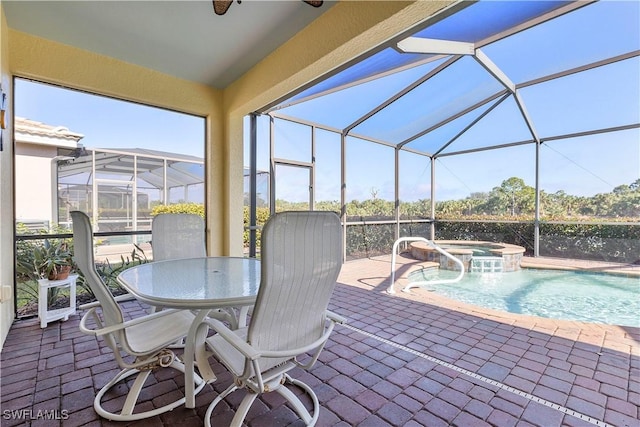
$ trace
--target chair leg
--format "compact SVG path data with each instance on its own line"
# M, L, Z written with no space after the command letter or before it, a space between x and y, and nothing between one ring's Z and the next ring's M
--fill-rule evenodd
M299 387L304 390L311 399L313 405L312 416L302 403L300 399L288 388L285 386L278 387L275 391L281 395L292 405L294 409L307 426L314 426L319 416L319 402L315 393L306 383L292 378L288 375L284 374L286 382Z
M253 307L251 306L243 306L238 309L238 316L237 314L238 322L238 328L246 327L247 325L247 319L249 314Z
M215 407L219 403L227 396L239 388L234 384L232 384L225 390L214 399L208 407L204 417L205 427L211 427L211 416L213 411Z
M151 371L146 370L142 371L135 369L128 368L121 371L108 383L98 392L94 400L94 410L101 416L107 419L117 421L132 421L144 419L158 415L174 409L185 403L185 396L177 400L162 407L147 411L138 413L133 413L136 404L141 391ZM125 400L122 410L118 413L110 412L103 408L101 401L105 394L114 386L120 382L134 375L138 375L135 379ZM206 384L198 375L194 375L195 390L195 394L201 391ZM183 364L179 360L174 360L167 368L172 368L184 373L185 369Z
M319 402L316 395L308 385L298 380L292 378L288 375L284 374L285 382L299 387L305 391L311 399L313 404L312 416L297 396L283 384L278 381L273 381L276 386L271 389L277 392L286 399L307 426L314 426L318 420L319 414ZM253 403L260 394L247 390L247 394L243 399L234 416L231 423L230 427L241 427L245 418ZM211 403L207 409L204 420L205 422L205 427L212 427L211 418L214 408L231 393L237 390L239 387L232 383L228 388L218 395Z
M150 369L146 371L140 371L136 377L131 387L124 404L120 415L130 416L133 412L140 393L145 383L151 372Z
M250 408L253 403L258 396L258 393L248 392L244 398L239 406L231 423L230 427L241 427L244 420L247 415Z

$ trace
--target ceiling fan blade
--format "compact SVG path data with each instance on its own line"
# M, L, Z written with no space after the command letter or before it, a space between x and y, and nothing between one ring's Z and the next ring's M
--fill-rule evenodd
M218 15L224 15L227 11L234 0L212 0L215 13ZM305 3L317 8L323 5L323 0L301 0ZM238 0L239 4L242 0Z
M226 13L230 6L233 2L233 0L211 0L213 1L213 5L214 11L217 15L223 15Z

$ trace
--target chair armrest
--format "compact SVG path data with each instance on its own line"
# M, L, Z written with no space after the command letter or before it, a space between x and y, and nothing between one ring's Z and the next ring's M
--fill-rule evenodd
M98 326L102 327L100 320L95 312L97 307L91 307L82 317L79 326L80 332L87 334L95 334L95 329L88 328L86 325L87 320L90 316L94 316L94 320Z
M279 358L283 358L295 356L305 353L315 349L322 348L328 339L332 332L334 327L335 323L331 322L325 330L323 334L315 341L305 346L293 349L289 349L285 351L259 351L259 357Z
M86 327L86 319L91 314L95 314L96 307L90 309L83 317L80 324L80 329L86 333L92 333L98 336L105 335L137 325L156 320L156 319L170 315L183 310L175 309L170 309L164 310L140 317L115 325L113 325L97 329L90 329Z
M224 339L246 357L251 360L255 360L261 357L274 358L287 358L296 356L318 348L325 344L333 330L335 324L344 324L347 320L346 318L337 314L327 310L326 315L331 322L323 333L321 337L306 346L284 351L272 351L256 349L241 338L224 324L216 319L207 318L202 322L207 324Z
M117 301L115 302L120 302L132 300L136 300L134 296L128 293L126 294L120 295L113 298ZM80 305L79 308L83 310L101 306L100 302L99 301L95 301L86 304Z
M327 318L332 321L341 325L347 323L347 318L344 317L331 311L327 310L326 313Z
M207 318L202 322L209 325L209 327L219 334L223 338L246 357L252 360L256 359L262 355L258 352L232 330L217 319Z

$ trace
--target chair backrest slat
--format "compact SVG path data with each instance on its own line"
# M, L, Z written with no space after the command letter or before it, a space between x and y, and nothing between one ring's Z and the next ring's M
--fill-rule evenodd
M248 341L254 346L263 350L286 350L307 345L318 339L324 331L325 323L325 313L342 265L342 244L340 220L334 212L284 212L273 215L263 228L261 250L261 284L248 330Z
M173 214L159 214L154 217L152 223L152 239L153 261L159 261L171 259L203 257L206 257L205 234L204 220L201 216L194 214L183 214L185 213Z

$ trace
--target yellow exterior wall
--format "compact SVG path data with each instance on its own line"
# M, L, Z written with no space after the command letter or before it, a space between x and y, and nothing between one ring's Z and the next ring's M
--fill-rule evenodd
M326 12L224 90L224 111L228 114L252 112L277 99L380 45L426 19L456 1L340 1Z
M3 149L0 153L0 351L14 318L13 287L14 278L13 263L13 197L12 193L13 185L13 177L12 166L13 162L12 139L13 130L11 109L8 108L6 118L7 128L3 130ZM9 34L4 12L0 7L0 81L2 90L7 96L7 108L12 104L12 88L8 54Z

